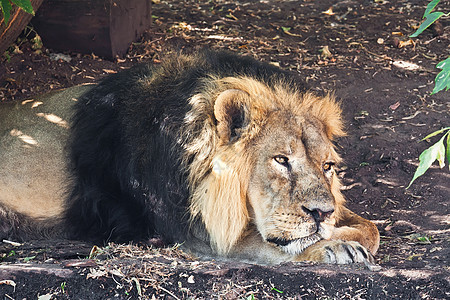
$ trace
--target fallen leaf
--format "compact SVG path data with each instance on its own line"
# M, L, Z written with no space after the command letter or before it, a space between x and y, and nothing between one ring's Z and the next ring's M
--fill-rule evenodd
M139 296L142 296L142 291L141 286L139 280L135 277L133 277L132 280L133 281L135 282L137 291Z
M396 110L400 105L400 101L397 101L397 102L389 106L390 109L392 110Z
M330 51L328 46L324 46L320 51L321 52L321 56L325 58L328 58L332 56L331 52Z
M397 47L399 48L403 48L410 45L415 46L415 42L412 40L410 39L406 41L402 41L400 40Z
M102 69L103 71L104 72L108 74L113 74L117 73L117 71L108 69Z
M108 271L110 272L109 273L116 276L120 277L124 277L125 275L121 272L119 270L113 269Z
M22 52L17 45L14 45L14 48L13 53L16 54L23 54L23 50Z
M398 60L391 63L396 67L407 70L412 71L420 69L420 66L414 63L406 61L400 60Z
M332 7L330 7L327 11L323 11L322 14L331 15L335 15L335 14L332 9Z
M105 277L107 276L107 272L105 271L93 269L90 269L90 273L88 274L87 275L87 279L91 278L96 279L101 277Z
M282 27L284 26L281 27L284 33L289 35L292 36L300 37L301 35L291 33L290 31L291 27Z
M54 61L62 61L69 62L73 59L69 56L71 55L68 55L60 53L51 53L50 55L50 59Z
M432 253L436 251L441 251L442 249L442 247L435 247L433 248L428 252Z
M410 256L407 258L408 261L412 261L414 258L418 258L416 259L421 260L423 255L424 254L414 254Z
M191 284L194 284L195 283L194 278L194 276L192 275L188 277L187 282Z
M36 298L39 300L49 300L51 299L53 294L46 294L44 295L40 295Z
M3 284L12 286L14 289L15 292L16 283L14 281L10 280L2 280L1 282L0 280L0 285L2 285Z

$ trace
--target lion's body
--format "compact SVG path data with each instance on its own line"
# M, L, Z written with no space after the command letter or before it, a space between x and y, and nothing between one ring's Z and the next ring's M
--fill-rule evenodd
M0 110L0 202L18 212L23 213L35 218L49 217L61 214L63 209L62 200L65 196L67 181L66 155L64 150L69 132L69 123L72 113L72 106L75 102L72 96L65 91L53 95L17 103L0 103ZM77 95L88 90L87 86L75 88Z
M73 109L67 155L59 145L57 150L63 152L52 158L57 170L64 167L68 156L68 171L57 171L58 181L53 181L63 192L67 186L68 197L55 212L63 207L63 224L72 238L102 241L130 241L159 237L167 243L184 242L186 248L196 253L212 256L222 256L263 263L273 263L294 259L336 262L362 261L370 256L360 243L374 254L378 246L378 233L375 226L346 209L332 165L340 160L330 140L343 134L339 107L331 96L317 97L310 93L289 74L269 65L226 53L207 52L196 56L178 56L157 67L142 65L109 77L78 99ZM4 200L12 195L0 191L0 201L17 210L21 206ZM48 146L43 154L48 155L52 148ZM2 178L15 178L3 172ZM19 212L30 215L25 209Z

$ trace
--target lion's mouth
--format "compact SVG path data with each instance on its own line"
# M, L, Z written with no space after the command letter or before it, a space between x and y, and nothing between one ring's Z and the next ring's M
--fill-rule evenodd
M289 240L280 238L270 238L266 241L276 245L283 251L290 254L294 255L299 254L305 250L308 247L314 244L323 238L317 233L305 237L294 239Z
M290 240L279 238L270 238L266 240L268 241L267 242L273 243L277 245L278 246L285 246L289 244L294 241L296 240Z

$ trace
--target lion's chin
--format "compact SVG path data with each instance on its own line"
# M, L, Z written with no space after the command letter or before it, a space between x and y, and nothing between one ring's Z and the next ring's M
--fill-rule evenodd
M326 224L321 224L316 232L308 236L294 239L286 240L288 239L273 238L267 239L267 241L276 245L283 251L290 254L295 255L299 254L305 250L308 247L314 244L323 239L329 239L332 231L333 226L323 226Z

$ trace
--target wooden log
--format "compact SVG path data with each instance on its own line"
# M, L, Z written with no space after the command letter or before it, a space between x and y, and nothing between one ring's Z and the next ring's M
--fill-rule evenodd
M126 52L130 44L138 38L151 25L151 0L46 0L32 22L43 41L44 46L55 51L71 51L89 54L93 53L99 56L111 59L117 55L122 57Z
M59 277L66 278L71 276L75 273L74 270L62 267L58 265L52 264L36 264L32 263L30 264L10 264L0 265L0 280L7 280L15 277L16 274L21 273L26 273L30 276L37 275L54 275Z
M13 5L8 25L5 24L3 16L0 19L0 55L2 55L8 48L17 38L30 21L32 19L32 15ZM41 4L42 4L43 0L31 0L31 3L35 12L37 11Z

